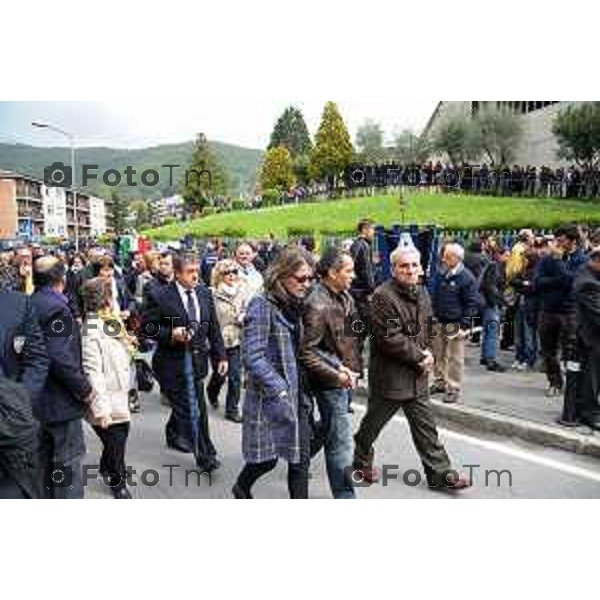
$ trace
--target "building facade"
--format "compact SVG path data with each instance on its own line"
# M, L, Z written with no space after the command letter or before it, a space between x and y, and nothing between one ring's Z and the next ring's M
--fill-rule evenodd
M552 132L552 126L557 114L568 106L582 104L580 101L441 101L437 106L424 131L423 135L428 139L434 139L437 127L447 119L459 115L469 118L476 116L487 105L495 105L499 108L510 111L518 115L522 121L523 133L520 145L516 150L513 162L524 166L529 165L539 167L543 165L553 168L561 166L569 166L567 162L557 157L558 146L555 137Z
M101 198L97 198L81 192L76 195L77 209L73 192L65 188L47 186L41 181L32 177L15 173L0 171L0 239L14 239L19 238L31 240L46 237L55 237L74 240L77 226L80 239L98 236L111 230L107 217L110 202Z

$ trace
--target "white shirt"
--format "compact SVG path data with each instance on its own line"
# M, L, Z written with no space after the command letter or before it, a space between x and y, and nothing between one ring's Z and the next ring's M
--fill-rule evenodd
M176 282L176 286L178 291L185 310L189 316L188 309L188 291L192 291L191 296L195 305L196 313L198 316L198 323L202 322L201 321L201 314L197 294L195 289L189 290L181 285L179 282Z

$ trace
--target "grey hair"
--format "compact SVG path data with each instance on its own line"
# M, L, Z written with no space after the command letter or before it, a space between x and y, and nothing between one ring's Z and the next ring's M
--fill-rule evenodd
M421 259L421 254L417 248L409 246L398 246L390 255L390 260L392 265L396 265L399 258L404 255L414 255L418 256L420 263Z
M464 248L459 244L454 242L445 245L444 251L449 252L457 257L460 261L464 260L465 253Z

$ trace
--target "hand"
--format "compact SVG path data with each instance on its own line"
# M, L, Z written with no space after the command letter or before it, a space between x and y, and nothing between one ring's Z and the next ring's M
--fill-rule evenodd
M97 419L97 425L102 429L106 429L112 424L112 420L110 416L111 415L103 415Z
M187 343L191 338L188 329L184 327L178 327L173 329L172 334L172 341L180 343Z
M430 372L434 365L435 361L433 356L429 350L427 350L423 359L419 364L420 368L425 372Z
M122 310L124 311L121 311L120 315L123 321L126 321L130 316L130 311L126 310Z
M339 374L338 372L339 381L343 388L348 389L355 389L356 385L356 379L358 378L359 374L352 371L348 368L343 365L339 367Z
M217 367L217 371L218 373L221 377L225 377L227 375L228 371L228 362L225 360L219 362Z

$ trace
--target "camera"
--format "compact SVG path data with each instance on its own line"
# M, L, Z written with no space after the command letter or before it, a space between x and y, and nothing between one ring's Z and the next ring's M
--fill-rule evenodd
M72 167L68 166L61 162L55 162L51 165L45 167L43 176L44 182L47 186L56 187L71 187L73 179Z
M44 475L44 484L47 489L64 488L70 488L74 487L73 480L73 470L72 468L61 463L54 463L46 468Z

